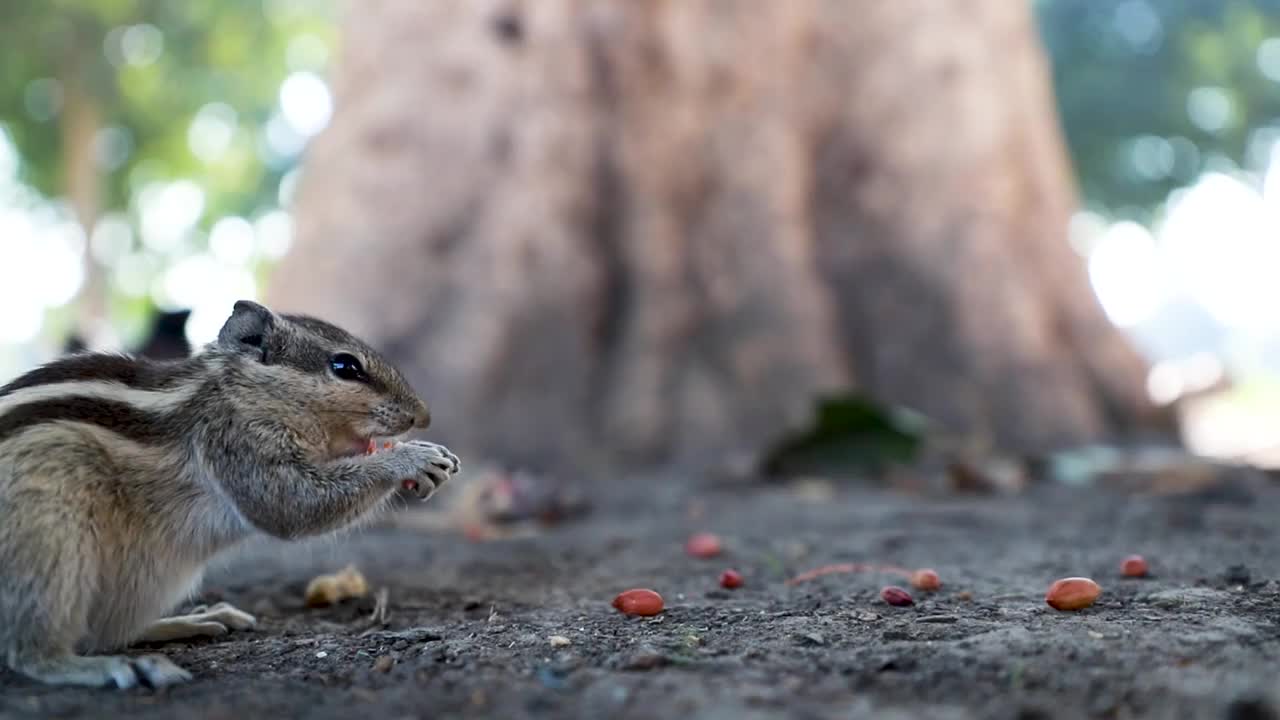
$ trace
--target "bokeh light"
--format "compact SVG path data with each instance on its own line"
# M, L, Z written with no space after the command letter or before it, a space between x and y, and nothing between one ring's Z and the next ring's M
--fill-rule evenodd
M158 61L164 49L164 38L161 30L153 25L143 23L125 28L120 36L120 52L125 62L132 66L139 67L144 67Z
M191 180L182 180L171 183L149 185L142 190L138 197L138 212L140 216L142 241L151 250L162 253L172 252L181 249L181 244L188 232L194 228L204 212L205 196L201 187Z
M1228 128L1233 123L1233 106L1231 98L1224 88L1208 86L1192 89L1187 98L1187 112L1192 122L1201 129L1210 133L1218 133Z
M40 332L46 311L66 304L74 298L84 280L83 259L84 241L78 226L71 220L51 212L31 213L9 207L0 211L0 256L6 259L0 265L0 305L6 309L0 316L0 341L11 343L29 343Z
M1133 222L1121 222L1107 229L1102 235L1089 256L1088 267L1091 282L1109 318L1120 327L1131 327L1151 315L1166 298L1155 241L1147 229Z
M225 103L215 102L204 105L193 118L187 136L189 146L193 154L206 163L213 163L220 159L230 148L235 135L237 124L237 114L234 109Z
M291 74L282 84L280 92L280 104L283 117L293 131L305 139L318 133L327 126L332 112L332 100L327 85L318 75L309 71L299 71Z

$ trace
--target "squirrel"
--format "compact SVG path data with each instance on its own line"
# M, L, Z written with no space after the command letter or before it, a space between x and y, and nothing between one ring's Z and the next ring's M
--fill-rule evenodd
M191 680L191 674L162 655L110 655L130 644L217 635L254 626L254 617L225 603L163 618L193 594L210 559L258 533L291 540L335 531L375 512L402 487L424 501L461 468L457 456L441 445L416 440L389 442L430 423L428 408L397 369L366 344L332 324L308 316L278 314L254 302L239 301L214 341L187 359L162 361L107 354L73 354L31 371L0 388L0 660L11 669L48 684L109 687L164 686Z

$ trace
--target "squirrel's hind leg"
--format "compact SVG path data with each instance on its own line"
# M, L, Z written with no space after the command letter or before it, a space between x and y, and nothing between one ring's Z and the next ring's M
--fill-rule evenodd
M136 641L146 643L161 643L199 637L216 637L224 635L233 630L245 630L253 628L256 624L255 617L224 602L208 607L201 606L194 609L189 614L160 619L149 626Z
M21 504L0 496L0 652L9 668L46 684L128 688L141 684L159 687L191 679L190 674L162 656L78 656L73 650L87 636L91 602L97 590L98 560L94 535L60 497L39 490L50 486L32 485L25 489Z

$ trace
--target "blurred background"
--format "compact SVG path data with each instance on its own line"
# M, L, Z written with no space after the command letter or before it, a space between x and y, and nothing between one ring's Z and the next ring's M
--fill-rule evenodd
M72 348L135 349L152 340L157 317L168 317L168 333L197 345L211 340L237 298L271 299L278 267L287 275L280 303L334 317L387 347L456 419L494 402L518 429L461 435L465 445L513 447L521 462L540 456L517 427L563 399L516 393L510 403L461 392L455 379L475 364L513 384L540 385L538 372L589 376L586 397L601 383L625 382L645 398L671 391L692 407L680 413L680 435L711 438L701 446L732 452L716 429L737 406L695 399L732 392L701 376L717 372L711 360L691 372L615 370L611 359L580 366L533 352L509 370L522 345L521 316L488 305L530 273L581 275L584 287L615 283L651 308L669 298L659 277L651 295L635 289L687 252L708 306L716 307L716 277L758 272L728 262L742 247L722 243L720 259L697 260L697 246L662 240L702 222L610 227L611 208L631 219L693 187L742 188L703 177L669 183L672 161L648 174L633 157L659 147L650 135L690 132L693 144L715 145L714 127L698 131L701 116L731 134L738 117L766 117L747 135L782 154L793 138L811 150L813 184L767 169L783 193L820 193L834 181L824 159L846 157L851 188L882 169L910 186L891 191L919 207L936 203L919 177L987 177L988 170L956 148L981 145L959 130L999 125L960 57L1029 63L1017 87L999 80L1016 121L1045 127L1017 140L1034 168L1009 171L1007 185L1040 187L1032 203L1067 207L1012 226L1016 247L1050 247L1050 277L1076 262L1087 282L1067 286L1085 310L1069 312L1082 354L1109 343L1081 317L1097 308L1142 357L1141 373L1113 372L1089 359L1090 375L1133 386L1155 409L1177 409L1184 438L1197 452L1269 462L1280 441L1280 193L1280 0L1038 0L1027 7L1028 33L1013 19L991 16L939 34L953 19L883 20L893 42L882 63L825 92L821 75L788 86L741 51L746 42L785 67L858 65L860 32L817 9L782 13L775 45L745 20L715 17L715 9L657 19L561 4L480 3L421 11L424 33L398 32L414 3L343 7L325 0L226 0L215 4L158 0L50 0L0 4L0 382ZM742 387L805 372L804 395L846 384L945 420L954 402L935 411L889 371L901 358L853 348L848 338L872 327L877 348L895 348L895 339L866 318L850 320L838 306L874 307L874 296L843 297L841 288L897 275L876 272L828 280L833 293L785 300L787 317L814 317L844 329L787 344L811 348L803 361L778 361L759 347L715 356L734 368L785 365L788 371L741 370ZM770 261L785 268L833 257L821 248L893 234L871 195L850 195L842 224L822 223L846 201L823 199L801 233L782 222ZM506 122L518 129L486 144L529 186L550 175L581 172L584 199L518 196L517 184L479 177L450 148ZM652 349L665 337L627 329L663 323L610 306L581 336L602 358ZM937 302L947 306L1021 267L988 257L990 275L966 272L952 256L911 245L933 231L905 220L902 242L932 274L969 276ZM482 297L452 284L447 295L419 292L420 278L393 275L414 242L431 246L423 261L498 287ZM452 232L404 215L360 234L325 215L384 202L448 216ZM571 231L519 241L508 263L489 225L547 223L581 212ZM918 144L922 159L902 161L854 150L902 134L947 133L955 136ZM706 161L705 177L751 175L758 160L740 144ZM669 446L635 429L626 410L578 413L648 439L624 448L637 454ZM343 243L345 253L389 253L388 265L313 271ZM733 324L702 324L698 300L662 311L672 324L737 335ZM829 107L846 101L944 121L894 123ZM490 187L524 215L453 197L454 184ZM1003 220L982 220L991 199L975 189L971 207L936 224L974 217L984 238ZM987 357L1003 353L1004 330L955 344ZM1038 179L1062 148L1075 190ZM364 270L383 288L350 291L332 278ZM374 151L386 146L425 169L413 178ZM456 336L483 335L470 345L452 340L446 316L473 318ZM427 88L442 67L464 100ZM574 258L601 254L603 273L577 270ZM914 52L924 73L897 72L903 52ZM996 443L1012 414L989 408ZM1045 85L1052 113L1036 115L1039 83ZM944 357L964 383L965 354ZM975 122L951 124L955 107L970 108ZM748 186L747 197L771 197L764 181ZM634 68L633 59L666 67L666 75ZM929 74L950 61L959 81ZM988 302L1021 305L1015 289ZM689 59L680 53L693 47L720 60ZM753 298L762 281L725 296ZM403 312L421 301L425 326ZM753 306L726 299L725 317ZM822 119L792 123L789 107ZM736 68L717 86L717 61ZM699 96L731 98L708 111ZM451 248L458 243L484 249L466 257ZM1066 433L1074 443L1107 433ZM386 185L364 177L386 167ZM1035 54L1048 62L1042 83Z

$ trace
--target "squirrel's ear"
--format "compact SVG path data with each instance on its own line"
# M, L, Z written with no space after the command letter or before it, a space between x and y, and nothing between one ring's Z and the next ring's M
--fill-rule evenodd
M268 308L250 301L238 301L234 305L232 314L219 332L217 344L222 349L254 358L260 361L266 361L267 340L275 329L275 316Z

